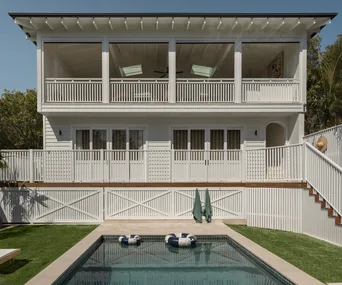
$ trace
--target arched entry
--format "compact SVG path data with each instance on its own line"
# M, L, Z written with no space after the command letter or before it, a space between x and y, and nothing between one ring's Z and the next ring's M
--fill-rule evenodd
M281 125L278 123L270 123L266 128L266 147L270 147L281 146L285 145L286 140L285 133L285 128Z

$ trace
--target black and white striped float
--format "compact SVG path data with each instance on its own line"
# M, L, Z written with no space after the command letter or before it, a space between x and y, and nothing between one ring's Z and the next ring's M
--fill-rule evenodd
M176 233L170 233L172 234L168 234L165 238L165 242L170 245L176 247L190 247L195 245L197 241L197 239L194 235L185 233L180 233L174 234Z
M121 235L118 240L119 240L120 243L126 245L139 245L141 241L141 240L140 236L132 234L130 235Z

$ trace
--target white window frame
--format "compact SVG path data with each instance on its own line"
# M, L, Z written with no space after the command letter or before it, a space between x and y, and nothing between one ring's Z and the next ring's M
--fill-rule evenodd
M107 149L105 150L112 150L112 130L126 130L126 150L129 150L129 140L127 140L129 137L129 131L132 130L142 130L143 132L143 150L147 150L146 149L148 142L147 140L148 136L148 130L146 125L120 125L99 124L95 125L71 125L72 143L72 149L76 151L76 131L79 130L89 130L90 134L90 138L89 139L90 143L90 147L89 150L93 150L93 130L106 130L107 138L106 137L107 142L106 145Z
M182 125L178 126L176 125L172 125L170 129L170 141L171 149L174 149L174 139L173 134L174 130L186 130L188 131L187 136L187 150L191 150L190 147L190 131L193 130L204 129L205 131L205 150L210 150L210 130L223 130L224 132L224 149L222 150L227 150L227 131L230 130L239 130L240 132L240 150L244 149L244 144L243 140L244 136L243 129L244 131L244 127L240 126L214 125L192 125L186 126Z

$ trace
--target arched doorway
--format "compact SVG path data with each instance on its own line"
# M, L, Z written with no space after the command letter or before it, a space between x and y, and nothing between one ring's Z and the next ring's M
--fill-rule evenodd
M281 125L278 123L270 123L266 128L266 147L272 147L281 146L285 145L286 140L285 133L285 128Z
M285 153L284 155L285 148L279 149L272 149L266 150L265 156L266 162L266 172L269 179L275 178L284 171L284 159ZM266 128L266 147L271 147L284 146L286 141L285 128L278 123L270 123Z

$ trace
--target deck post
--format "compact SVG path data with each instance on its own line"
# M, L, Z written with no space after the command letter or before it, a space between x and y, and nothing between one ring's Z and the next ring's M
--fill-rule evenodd
M30 160L30 164L29 177L30 183L33 183L34 181L34 164L33 149L30 149L29 152L30 156L29 154Z
M234 102L237 103L241 103L242 101L242 44L241 39L238 39L235 43L234 48L235 46L234 61Z
M110 79L109 70L109 43L108 38L105 38L102 43L102 102L105 103L109 103L110 99L110 92L109 83Z
M102 178L102 182L105 182L104 173L104 150L102 149L101 148L100 153L101 168Z
M176 43L174 38L171 38L169 42L168 56L169 76L168 94L169 98L169 103L176 103Z
M247 172L247 155L245 147L245 145L244 144L241 152L241 180L242 182L246 182Z

